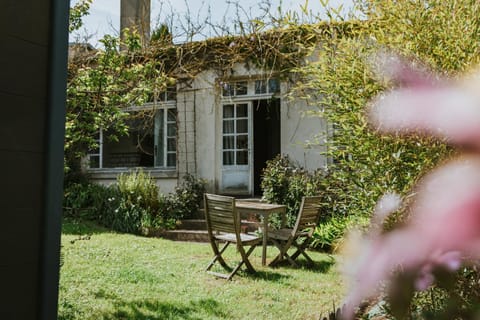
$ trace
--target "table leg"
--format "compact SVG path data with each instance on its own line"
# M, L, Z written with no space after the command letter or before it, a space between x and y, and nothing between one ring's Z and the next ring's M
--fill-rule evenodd
M266 264L267 245L268 239L268 215L265 215L263 221L263 238L262 257L262 266L265 266Z

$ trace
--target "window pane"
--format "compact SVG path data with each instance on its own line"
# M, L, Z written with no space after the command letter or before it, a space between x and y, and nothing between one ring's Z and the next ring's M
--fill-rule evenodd
M95 155L90 155L89 158L89 168L99 168L100 166L100 157Z
M224 136L223 139L223 149L234 149L234 136Z
M248 117L248 105L246 104L237 104L237 118L244 117Z
M248 149L248 135L238 135L237 138L237 144L236 148L239 149Z
M223 133L234 133L234 120L224 120L223 123Z
M262 80L256 80L255 83L255 94L261 94L266 93L266 81Z
M233 165L234 163L234 152L232 151L224 151L223 154L223 165Z
M223 108L223 118L233 118L234 116L234 106L232 105L224 105Z
M248 133L248 121L247 119L243 119L241 120L237 120L237 133Z
M142 132L138 135L136 139L137 143L137 156L135 157L137 164L132 166L149 167L154 167L154 138L152 134L153 129L149 128L149 132L147 133Z
M88 153L92 154L96 154L100 153L100 150L98 145L97 147L93 148L89 148L88 151Z
M275 93L280 92L280 84L278 79L270 79L268 83L269 88L268 92L271 93Z
M167 94L166 99L170 101L175 100L176 100L176 88L171 88L167 89Z
M225 96L233 96L234 94L234 87L230 84L226 83L224 84L223 85L223 90L222 95Z
M158 101L164 102L166 99L167 94L166 91L162 91L160 92L159 93L157 98L157 102Z
M129 128L129 136L120 136L116 142L107 138L103 145L103 168L147 167L154 167L154 144L153 127L150 123L140 121L140 117L137 115L137 121L133 121L129 122L134 125ZM134 113L132 116L136 116Z
M176 154L174 153L168 153L167 156L167 166L170 167L175 167L176 165Z
M164 138L165 138L164 131L164 121L165 123L164 115L164 111L165 110L161 109L157 111L156 120L155 118L156 124L156 129L155 127L156 132L155 141L155 166L158 167L162 167L166 164L164 164L165 156L165 151Z
M248 165L248 151L237 151L237 165Z
M176 137L176 124L174 123L169 123L167 126L167 135L171 137Z
M176 109L168 109L168 116L167 121L176 121Z
M236 95L246 95L248 90L248 83L246 82L239 82L237 83L236 84Z
M176 139L174 138L168 138L167 141L167 151L176 151Z

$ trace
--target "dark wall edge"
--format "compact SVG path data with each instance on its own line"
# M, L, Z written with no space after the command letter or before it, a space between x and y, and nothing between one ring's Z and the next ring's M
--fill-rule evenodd
M68 46L69 1L61 0L50 0L50 14L48 71L46 119L47 123L45 135L46 142L44 176L44 204L42 220L40 260L39 319L46 320L57 319L60 248L61 222L63 190L64 146L66 93Z

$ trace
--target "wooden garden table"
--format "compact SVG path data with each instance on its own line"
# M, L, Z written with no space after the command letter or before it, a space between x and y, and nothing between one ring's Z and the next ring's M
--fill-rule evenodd
M284 205L272 204L256 201L240 200L236 200L236 209L239 214L254 214L262 217L263 221L263 227L262 234L263 232L262 265L265 266L266 264L266 255L268 236L268 226L269 216L272 214L281 214L281 219L282 227L285 226L286 220L286 206Z

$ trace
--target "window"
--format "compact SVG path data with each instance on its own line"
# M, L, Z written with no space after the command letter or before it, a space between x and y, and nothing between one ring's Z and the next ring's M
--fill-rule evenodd
M222 90L222 97L232 97L245 96L249 94L249 90L251 95L253 89L253 94L257 95L262 94L275 94L280 92L280 81L275 78L270 79L258 80L253 82L243 81L239 81L227 82L223 83Z
M176 87L172 86L171 87L167 87L167 89L159 94L159 101L165 101L163 102L171 101L175 101L176 99Z
M165 108L157 111L155 118L155 129L156 133L155 138L155 167L176 167L176 122L177 112L175 108Z
M249 130L248 125L248 104L244 103L239 104L229 104L223 105L223 142L222 146L223 160L223 165L248 165L248 155L249 143L248 134Z
M166 88L166 90L159 92L157 96L155 98L154 93L153 94L152 92L147 101L152 102L167 102L176 101L176 87L174 86L170 86Z
M101 129L96 136L95 135L94 139L97 145L97 148L89 150L88 159L88 164L89 168L99 168L101 167L102 159L102 149L103 133Z
M103 137L109 137L108 130L99 132L99 148L93 151L88 155L89 161L88 160L89 168L117 168L140 167L163 168L176 168L176 153L177 147L176 142L177 128L176 124L177 112L176 107L165 106L158 108L155 112L147 111L136 111L131 113L132 115L127 124L129 125L129 136L118 137L118 141L111 141Z
M278 79L271 79L267 80L256 80L255 83L255 94L274 94L280 92L280 84Z
M225 83L223 85L223 89L222 94L224 97L227 96L238 96L247 95L248 93L248 82L244 81L239 82Z

